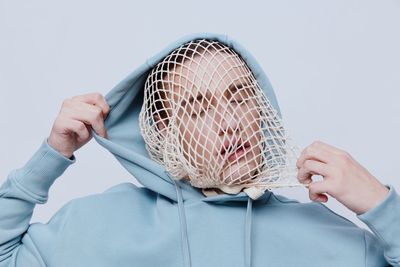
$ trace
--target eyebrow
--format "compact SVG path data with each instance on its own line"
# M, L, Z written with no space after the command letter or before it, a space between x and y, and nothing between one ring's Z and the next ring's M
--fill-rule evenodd
M227 89L224 93L224 94L229 100L229 97L236 93L238 90L251 84L252 83L248 81L243 79L238 79L240 80L236 80L229 85L228 90Z
M183 107L185 107L187 103L191 103L190 104L194 102L194 97L192 96L190 96L189 100L187 100L183 99L180 104ZM201 102L202 101L204 97L203 94L202 95L199 91L196 97L196 101L197 100Z
M233 82L232 82L224 92L224 94L227 98L235 93L239 89L248 85L252 83L245 80L241 79ZM193 96L190 96L189 100L187 100L183 99L180 104L183 107L185 107L187 103L193 103L195 99ZM204 96L201 92L198 92L196 96L196 100L202 103ZM207 91L206 95L207 95L211 94ZM210 96L207 97L210 98Z

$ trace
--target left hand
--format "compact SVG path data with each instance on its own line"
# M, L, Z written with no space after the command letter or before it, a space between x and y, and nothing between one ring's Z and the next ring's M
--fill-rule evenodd
M309 190L309 198L314 201L318 201L327 202L328 197L325 193L333 197L349 209L358 215L364 213L379 204L385 197L388 193L389 189L375 178L371 173L356 161L352 157L348 152L319 141L315 141L303 150L296 163L298 170L298 178L299 182L306 184ZM319 175L323 176L323 180L319 181L314 181L311 179L312 175Z

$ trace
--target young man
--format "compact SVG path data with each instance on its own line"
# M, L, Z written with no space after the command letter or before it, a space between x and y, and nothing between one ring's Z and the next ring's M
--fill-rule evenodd
M285 166L286 162L278 160L285 142L279 143L279 106L266 76L253 57L240 45L226 36L211 34L198 34L185 37L172 44L150 59L112 89L104 98L97 94L77 96L65 102L49 137L23 168L13 170L0 190L0 266L352 266L400 266L400 198L393 186L382 184L346 152L321 142L316 142L304 149L297 161L299 182L308 184L311 200L327 201L327 193L350 209L372 229L372 234L331 211L319 202L303 203L277 195L264 187L280 181L268 176L271 171ZM28 224L35 204L47 202L49 187L76 159L73 152L90 140L92 133L97 142L113 154L117 159L144 187L137 187L130 183L119 184L102 193L72 200L59 210L47 224ZM232 48L232 53L217 53L210 46L186 60L174 59L157 73L157 67L177 51L198 40ZM323 175L324 181L313 182L311 178L315 174ZM215 188L214 195L207 194L208 188Z

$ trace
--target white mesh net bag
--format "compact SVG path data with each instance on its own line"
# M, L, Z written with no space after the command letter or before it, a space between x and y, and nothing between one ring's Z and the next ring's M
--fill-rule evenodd
M220 192L231 193L245 192L255 200L267 190L275 187L302 186L296 178L297 172L296 161L299 154L298 146L293 146L276 111L270 103L247 64L234 50L219 42L202 39L189 42L176 49L155 66L148 76L144 90L144 100L140 115L140 127L150 158L165 166L166 170L176 179L189 179L191 185L203 189L203 194L210 195Z

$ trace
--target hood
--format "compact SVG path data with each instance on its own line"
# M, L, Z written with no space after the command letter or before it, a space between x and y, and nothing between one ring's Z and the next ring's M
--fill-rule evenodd
M140 131L139 117L144 97L144 85L148 75L153 68L169 54L178 47L190 41L198 39L207 39L220 42L235 50L243 59L247 63L265 94L278 113L278 117L282 117L274 91L265 73L252 55L236 41L226 35L211 33L195 33L181 38L170 44L158 53L151 57L110 90L104 97L111 108L104 122L108 136L107 140L100 136L92 129L93 136L98 143L112 153L125 169L129 172L145 187L176 202L179 214L181 239L183 249L182 254L186 266L191 266L189 241L187 233L187 229L184 202L189 199L229 205L232 201L247 201L244 226L245 238L244 250L245 258L245 266L251 266L251 242L252 206L253 200L243 191L237 194L224 194L206 197L200 188L195 188L186 180L174 180L164 167L151 159L145 147L145 143ZM268 190L255 201L269 199L273 193Z
M166 172L164 167L151 159L145 147L145 143L140 131L139 122L139 115L142 106L144 95L144 85L147 77L151 70L170 53L177 48L187 42L198 39L206 39L218 41L237 51L249 66L268 99L281 117L281 114L274 91L265 73L252 55L242 46L236 41L225 35L210 33L198 33L187 35L168 45L161 51L147 60L140 66L110 90L105 96L106 100L110 107L110 111L105 119L105 125L108 135L108 140L98 135L92 130L93 135L96 141L114 155L124 168L128 170L142 185L155 192L163 195L177 202L176 184L182 188L182 196L183 200L196 198L206 198L201 190L192 186L186 181L172 181L170 175ZM209 200L222 200L224 199L247 200L246 194L243 191L235 195L229 195L225 194L209 197ZM269 194L267 190L265 194Z

